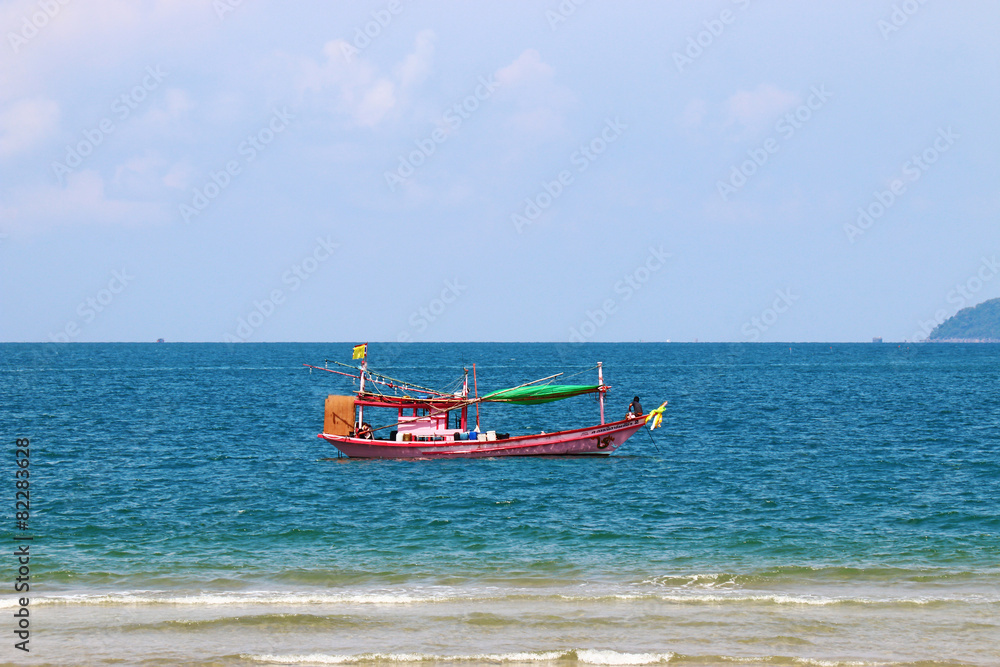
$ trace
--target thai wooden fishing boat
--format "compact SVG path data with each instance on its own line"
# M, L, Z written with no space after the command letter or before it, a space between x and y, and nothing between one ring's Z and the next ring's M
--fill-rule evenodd
M331 395L326 398L324 429L318 436L332 444L341 454L354 458L388 458L392 459L497 457L502 456L607 456L617 450L639 429L649 421L652 429L659 425L666 403L650 413L611 422L605 422L605 395L610 387L604 383L602 362L596 365L598 383L594 385L561 385L552 383L561 373L478 397L477 381L473 365L473 391L470 395L469 370L465 369L460 391L446 393L399 380L368 370L366 345L355 347L355 358L362 359L359 368L333 361L351 372L304 364L310 368L349 376L359 383L354 396ZM501 403L530 406L587 394L597 394L600 407L600 423L589 427L535 434L515 435L480 428L479 403ZM377 409L395 417L382 425L374 416ZM474 405L475 418L469 413Z

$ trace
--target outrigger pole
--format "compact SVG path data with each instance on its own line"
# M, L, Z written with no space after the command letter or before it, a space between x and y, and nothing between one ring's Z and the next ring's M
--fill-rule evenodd
M391 388L430 394L441 396L447 396L449 395L438 391L410 383L379 373L369 373L375 384L382 384ZM321 367L309 364L303 364L303 366L318 370L344 375L357 380L360 376L355 374L338 371L325 367ZM334 360L333 362L341 366L357 370L361 369ZM392 384L397 381L400 384Z
M334 373L358 379L358 375L347 373L327 368L317 366L309 364L302 364L311 369L322 370L328 372Z

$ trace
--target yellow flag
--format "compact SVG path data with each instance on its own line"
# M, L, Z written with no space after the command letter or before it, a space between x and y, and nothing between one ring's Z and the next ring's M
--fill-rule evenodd
M666 400L660 407L651 411L647 416L647 420L650 424L650 430L653 430L662 424L662 415L668 403Z
M359 345L353 347L353 354L352 359L364 359L366 356L366 351L367 343Z

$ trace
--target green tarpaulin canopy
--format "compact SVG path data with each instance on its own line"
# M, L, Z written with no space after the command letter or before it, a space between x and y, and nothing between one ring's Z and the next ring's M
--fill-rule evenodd
M599 387L595 385L542 385L507 389L494 392L483 397L481 401L502 402L523 405L531 405L555 401L579 395L597 392Z

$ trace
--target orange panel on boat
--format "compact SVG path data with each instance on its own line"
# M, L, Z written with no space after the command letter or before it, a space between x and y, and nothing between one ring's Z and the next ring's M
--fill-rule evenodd
M354 430L355 422L355 396L329 395L325 401L324 433L347 436Z

